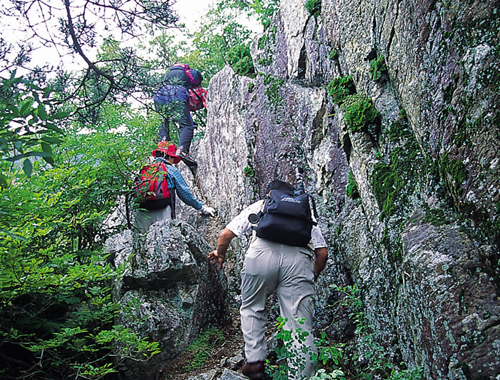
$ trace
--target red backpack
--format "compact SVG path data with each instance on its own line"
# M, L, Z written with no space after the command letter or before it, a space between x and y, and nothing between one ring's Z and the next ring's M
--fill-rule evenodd
M164 162L157 162L146 165L140 170L139 175L136 181L136 195L140 202L140 208L144 208L150 210L154 210L164 208L170 204L170 193L168 189L167 174L167 168Z
M196 87L188 89L189 93L188 107L190 111L196 111L202 108L206 108L207 94L208 94L207 90L201 87L197 86Z

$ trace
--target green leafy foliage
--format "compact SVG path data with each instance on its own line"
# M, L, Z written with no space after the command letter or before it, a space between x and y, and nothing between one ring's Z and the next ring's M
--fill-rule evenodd
M327 91L330 96L332 96L333 100L338 104L342 104L349 95L353 95L356 92L352 76L348 76L340 77L334 79L328 84Z
M369 124L374 123L380 116L380 114L373 104L372 100L356 94L354 95L350 95L346 97L342 105L345 112L344 117L350 131L360 131Z
M294 378L304 378L298 374L305 368L305 357L309 356L311 360L321 368L315 379L345 379L345 375L339 368L340 361L343 355L342 344L332 344L327 341L326 335L323 331L320 336L315 339L315 347L309 347L305 345L306 339L309 333L298 328L294 331L285 329L288 319L280 316L277 321L276 326L278 330L276 337L279 343L275 350L277 357L277 366L271 366L269 360L267 362L268 365L266 370L273 380L288 380L290 375ZM300 324L304 324L305 320L296 320ZM324 368L326 368L332 373L327 374ZM324 374L329 377L321 377ZM336 377L331 377L333 373Z
M26 79L17 76L13 73L10 78L1 80L0 87L0 148L1 160L12 164L10 165L2 165L2 170L0 174L0 187L7 187L8 179L4 170L9 170L16 161L22 161L22 167L25 174L29 177L33 174L33 165L32 160L41 158L48 163L53 164L53 147L61 143L61 137L65 134L59 125L61 120L68 116L68 112L64 112L54 106L50 88L42 89Z
M338 57L338 53L337 49L332 49L329 54L329 59L334 59Z
M282 105L284 101L280 94L279 95L279 90L284 83L284 80L280 78L276 78L267 73L264 79L264 84L266 88L264 92L268 98L274 109L276 111L278 107Z
M385 56L382 55L377 58L370 61L370 69L369 69L372 74L372 79L373 81L377 81L381 79L382 74L387 71L386 61L385 60Z
M212 354L212 350L222 342L224 337L222 332L217 327L213 327L201 334L194 342L190 344L186 351L186 352L192 356L192 359L187 361L185 368L186 371L190 372L195 370L202 366L206 361Z
M228 62L232 67L237 74L242 75L250 75L255 73L253 62L250 54L250 50L249 43L245 45L238 45L231 47L228 53L227 58Z
M243 169L243 174L248 177L253 177L255 174L254 170L251 167L247 166Z
M186 35L192 41L192 47L186 55L180 58L181 61L187 63L203 72L204 77L208 80L226 65L232 65L235 71L239 73L251 73L253 66L250 58L249 47L251 32L237 20L241 13L230 12L223 6L224 2L221 2L210 9L201 21L200 28L193 32Z
M265 29L269 28L271 23L272 19L279 8L279 0L253 0L250 4L250 8L254 10L257 15L259 20Z
M320 15L321 11L321 0L306 0L305 5L306 9L308 10L309 14L316 17Z
M125 359L146 360L158 351L158 344L140 338L133 332L114 324L120 307L111 299L111 287L124 274L124 267L113 268L103 253L103 243L109 236L130 223L130 218L124 215L125 223L114 223L110 216L116 207L118 198L122 200L129 212L133 211L133 179L141 164L141 160L152 150L158 119L155 115L147 118L133 112L130 108L110 104L102 109L99 121L89 129L74 123L65 127L65 135L50 146L52 162L30 159L31 166L30 177L26 176L21 167L2 161L2 172L8 184L0 190L0 314L2 321L0 329L2 373L10 378L35 377L39 379L74 378L80 376L91 379L97 379L116 371L116 366ZM46 142L47 134L32 133L31 140L21 142L30 148ZM41 120L40 107L31 104L24 108ZM10 97L9 109L19 108L24 98ZM50 109L43 116L46 120L57 121ZM12 140L18 139L16 135L5 133ZM41 150L49 153L48 146Z

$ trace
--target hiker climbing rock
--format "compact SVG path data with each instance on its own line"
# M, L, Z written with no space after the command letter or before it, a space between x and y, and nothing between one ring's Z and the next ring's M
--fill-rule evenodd
M277 180L271 182L266 189L267 198L254 203L246 208L223 229L219 236L216 250L209 253L209 259L221 269L226 255L227 248L234 237L240 237L256 223L249 248L245 254L241 277L241 327L245 343L245 354L247 362L242 369L242 373L251 379L264 379L267 350L265 338L265 327L267 316L265 305L267 297L276 289L279 302L281 316L287 319L284 329L296 332L299 328L309 333L303 345L315 351L312 332L314 284L316 278L325 266L327 258L327 250L325 241L316 221L315 207L308 194L301 194L289 183ZM295 374L290 373L291 378L308 378L314 371L314 364L309 355L305 353L297 346L298 352L302 352L300 360L304 364L304 368L295 368L293 363L288 363ZM301 239L294 241L297 234L296 225L305 230L306 242ZM262 223L267 225L264 230L276 232L259 238L259 227ZM299 322L302 318L304 323Z
M158 144L158 148L152 151L152 156L155 157L155 162L143 167L137 180L136 188L138 199L140 202L140 208L137 213L135 224L140 232L146 232L153 223L159 220L168 219L175 219L175 197L176 195L186 204L200 211L203 215L215 217L215 210L208 206L201 204L190 191L189 187L178 168L173 165L178 163L181 159L176 153L178 149L174 143L163 141Z
M176 64L171 66L166 76L164 85L156 92L153 98L157 111L164 113L164 121L161 125L159 131L160 140L167 141L171 141L170 130L170 124L173 120L179 123L181 130L179 138L179 146L176 153L188 166L197 166L197 163L190 154L191 143L194 133L195 126L190 112L206 107L206 97L207 91L200 86L203 79L201 73L197 70L190 69L187 64ZM177 114L174 116L165 116L165 107L168 105L178 109L174 112L171 108L169 113Z

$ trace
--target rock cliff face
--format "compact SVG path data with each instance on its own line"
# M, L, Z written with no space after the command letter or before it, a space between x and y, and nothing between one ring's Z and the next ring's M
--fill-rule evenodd
M410 367L422 367L428 379L496 379L500 372L500 303L499 299L500 185L500 97L499 1L391 0L373 1L323 0L320 16L311 16L301 0L283 0L272 25L252 43L252 55L258 75L254 78L238 76L227 66L210 81L207 131L193 151L199 162L197 177L205 199L218 209L221 226L260 196L267 182L275 177L293 182L293 168L299 164L307 169L306 189L315 195L321 217L321 227L329 244L329 266L318 282L317 327L325 329L331 337L357 347L344 310L325 307L337 301L340 294L329 286L355 284L361 288L366 320L380 344ZM243 254L245 241L233 245L234 257ZM337 89L352 96L346 99L331 96ZM206 239L215 243L215 232Z

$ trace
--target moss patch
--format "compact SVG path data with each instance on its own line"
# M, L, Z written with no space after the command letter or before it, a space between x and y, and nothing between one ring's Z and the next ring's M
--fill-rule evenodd
M380 117L380 113L375 107L371 99L355 94L346 97L342 106L345 113L344 118L350 131L360 131L369 124L373 123Z
M349 198L356 199L360 197L355 179L353 174L352 171L349 171L347 179L346 194Z
M306 9L308 10L309 14L315 17L319 16L321 12L321 0L307 0L305 4Z
M404 211L404 207L411 207L409 200L410 197L416 189L416 184L417 180L426 177L428 164L424 158L420 153L420 149L413 133L408 123L402 120L398 120L391 125L387 134L390 141L399 144L390 154L388 162L381 162L376 164L372 176L372 182L375 196L379 205L381 212L379 220L388 219L399 211Z
M448 199L456 206L459 204L461 195L463 191L461 187L462 183L467 179L467 171L463 162L455 159L449 158L449 154L447 153L439 158L438 163L438 168Z
M284 79L275 78L271 75L267 74L264 79L264 84L266 88L264 92L273 106L275 111L284 102L283 98L279 94L279 89L284 83Z

